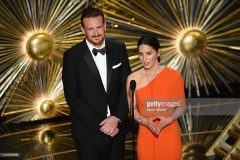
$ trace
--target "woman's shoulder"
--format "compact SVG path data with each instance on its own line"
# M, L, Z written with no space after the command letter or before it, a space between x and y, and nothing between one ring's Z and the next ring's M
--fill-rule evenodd
M177 70L175 70L171 68L165 66L164 68L166 72L164 72L170 76L182 77L180 72Z
M171 68L167 67L165 67L164 76L167 81L171 83L179 83L177 82L183 83L184 81L184 80L181 74L178 70L175 70Z

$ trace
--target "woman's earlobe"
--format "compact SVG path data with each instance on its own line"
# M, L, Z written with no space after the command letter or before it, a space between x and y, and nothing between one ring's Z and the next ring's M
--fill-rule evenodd
M159 57L161 55L161 51L159 47L158 51Z

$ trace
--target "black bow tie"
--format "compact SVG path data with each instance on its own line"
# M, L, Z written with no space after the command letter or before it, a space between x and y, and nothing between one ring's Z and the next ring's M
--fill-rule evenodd
M98 53L99 51L103 56L105 54L107 50L106 49L104 46L102 49L99 49L93 48L92 53L96 56Z

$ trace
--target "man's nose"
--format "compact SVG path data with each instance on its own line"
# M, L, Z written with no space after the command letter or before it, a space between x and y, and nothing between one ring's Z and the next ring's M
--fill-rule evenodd
M97 29L94 29L93 33L94 35L98 35L98 33Z

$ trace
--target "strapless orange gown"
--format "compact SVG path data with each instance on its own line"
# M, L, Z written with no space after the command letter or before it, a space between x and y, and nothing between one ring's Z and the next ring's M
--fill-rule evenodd
M175 121L171 124L162 129L158 137L154 136L150 130L145 126L140 124L139 127L137 143L137 152L138 160L181 160L182 154L182 147L179 127L177 121ZM149 98L185 98L184 87L183 80L179 72L169 68L165 67L148 85L136 90L136 100L137 104L140 114L146 117L157 116L155 115L151 115L145 114L144 107L144 99ZM168 114L162 113L162 115L158 113L158 116L164 116L168 117L173 113L173 109L169 111L168 110ZM160 122L156 121L156 125Z

